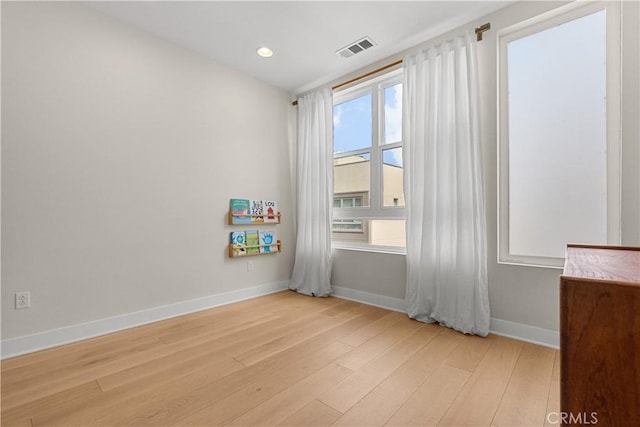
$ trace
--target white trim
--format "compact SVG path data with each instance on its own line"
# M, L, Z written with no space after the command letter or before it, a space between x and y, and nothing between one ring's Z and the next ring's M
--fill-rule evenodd
M331 295L339 298L358 302L399 312L406 313L404 299L391 297L343 287L336 286L332 286L333 292Z
M268 283L256 286L195 299L112 317L24 336L1 340L1 355L2 359L74 342L130 328L186 314L277 292L288 289L288 281Z
M491 318L490 329L490 333L544 346L559 349L559 332L504 320ZM399 312L406 313L404 299L397 298L375 294L349 288L333 286L333 296L344 299L358 302Z
M382 253L398 255L406 255L406 247L390 246L375 245L363 243L342 241L332 241L332 249L337 250L345 250L365 252Z
M527 325L494 318L490 319L490 332L494 334L548 347L558 349L560 343L559 332Z

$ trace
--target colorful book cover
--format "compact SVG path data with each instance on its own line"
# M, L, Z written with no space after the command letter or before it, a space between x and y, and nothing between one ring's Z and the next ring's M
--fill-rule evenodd
M263 201L261 200L251 200L250 203L251 222L254 223L263 223L264 221L262 214L263 216Z
M232 222L236 224L251 223L250 211L250 201L247 199L230 199L230 209L232 217ZM247 215L245 216L236 216L238 215Z
M260 245L271 245L269 246L260 246L260 253L278 252L276 232L273 230L269 230L267 231L260 231L259 234Z
M246 248L244 247L245 243L245 231L235 231L231 233L231 242L233 245L233 250L234 256L239 256L246 255Z
M263 201L264 223L277 223L278 221L277 213L278 213L276 201L268 201Z
M260 253L259 246L258 248L259 242L259 230L245 230L245 236L246 246L256 246L254 247L246 247L246 255Z

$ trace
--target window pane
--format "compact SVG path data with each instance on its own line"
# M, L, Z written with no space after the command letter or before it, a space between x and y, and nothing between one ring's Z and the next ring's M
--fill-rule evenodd
M370 234L370 244L385 246L406 247L405 220L369 220Z
M333 220L333 228L332 239L337 242L345 242L383 246L406 247L405 220L372 220L356 219L348 220L344 220Z
M334 153L343 153L361 149L367 148L372 146L372 97L370 93L364 96L333 106L333 125Z
M384 89L384 122L385 132L384 143L400 142L402 139L402 84L398 84Z
M370 180L370 153L334 159L334 199L342 198L342 207L365 206L369 206ZM354 203L354 192L359 196L360 200ZM346 202L347 194L351 197L350 201ZM347 206L345 203L351 203Z
M403 181L403 169L402 148L396 148L383 150L382 160L383 158L383 206L404 206Z
M563 258L566 243L607 243L606 145L605 12L601 11L510 42L507 47L508 76L509 164L509 246L511 254Z

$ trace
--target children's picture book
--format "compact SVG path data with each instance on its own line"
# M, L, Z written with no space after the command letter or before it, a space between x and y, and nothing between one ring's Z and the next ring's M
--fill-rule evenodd
M276 201L269 201L265 200L263 203L264 223L277 223L278 221L277 213L278 213Z
M232 224L238 224L251 223L250 210L250 201L247 199L230 199L230 209L232 217Z
M254 223L262 223L264 222L263 215L263 201L261 200L251 200L250 203L251 222Z
M278 251L277 242L276 232L273 230L269 230L267 231L260 231L259 234L260 245L271 245L269 246L260 246L260 253L276 252Z
M246 255L245 240L245 231L235 231L231 233L231 242L233 245L233 250L234 256L241 256Z
M245 238L246 246L256 246L254 247L246 247L246 253L247 255L260 253L259 242L259 230L245 230Z

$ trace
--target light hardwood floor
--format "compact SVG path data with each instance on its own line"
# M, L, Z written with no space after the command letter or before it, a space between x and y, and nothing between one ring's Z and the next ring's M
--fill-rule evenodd
M335 298L310 298L286 291L163 321L93 339L2 361L2 426L177 425L252 425L325 426L331 425L402 426L453 425L543 426L548 412L559 410L559 356L556 350L495 336L484 338L463 335L436 325L416 322L399 313Z

